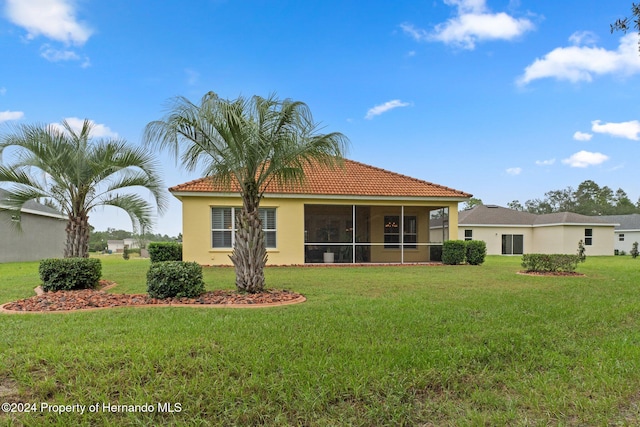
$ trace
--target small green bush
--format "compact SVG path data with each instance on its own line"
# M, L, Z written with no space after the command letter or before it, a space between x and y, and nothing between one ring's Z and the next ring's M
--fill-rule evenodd
M479 240L470 240L465 242L466 250L466 262L471 265L480 265L484 263L485 259L487 253L486 242Z
M39 269L40 278L43 282L42 288L46 292L51 291L81 289L91 289L97 287L101 276L101 261L96 258L67 258L65 259L44 259L40 262Z
M528 272L574 272L580 260L579 255L561 254L525 254L522 258L522 265L526 270Z
M637 258L640 253L640 252L638 248L638 242L634 242L632 245L632 250L631 248L630 255L631 255L633 259Z
M195 298L204 292L204 284L202 272L202 268L197 262L169 261L164 261L151 264L147 274L147 291L150 297L163 299L165 298L178 297Z
M182 261L182 244L173 242L153 242L148 244L148 249L150 260L153 263L167 261Z
M459 240L450 240L443 243L442 254L442 260L443 264L451 265L462 264L465 260L465 255L466 249L465 241Z

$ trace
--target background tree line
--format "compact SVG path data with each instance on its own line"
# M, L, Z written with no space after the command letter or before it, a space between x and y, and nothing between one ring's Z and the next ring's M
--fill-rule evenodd
M524 205L517 200L510 202L507 206L511 209L539 214L559 212L572 212L580 214L593 216L606 215L622 215L640 213L640 199L634 204L630 199L625 191L619 187L615 192L607 186L601 187L592 180L586 180L575 189L569 186L565 189L549 191L545 194L544 198L527 200Z
M157 242L177 242L182 241L182 236L181 232L177 237L171 237L166 234L162 235L161 234L145 233L142 235L121 229L109 228L105 231L97 231L92 226L91 228L89 240L89 251L101 251L106 248L108 240L122 240L128 238L133 238L140 241L140 243ZM142 244L141 247L146 245Z

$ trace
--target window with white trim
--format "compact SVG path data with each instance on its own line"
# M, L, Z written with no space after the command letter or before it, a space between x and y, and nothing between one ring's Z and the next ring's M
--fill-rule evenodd
M620 233L622 234L619 234L619 241L623 241L625 240L624 238L624 234Z
M241 208L229 207L211 207L212 241L212 248L233 248L235 243L235 232L238 230L236 225ZM276 236L277 232L276 223L276 208L259 208L259 214L265 236L265 248L276 248Z
M467 230L464 230L464 240L466 241L473 240L473 230L469 229L465 229Z

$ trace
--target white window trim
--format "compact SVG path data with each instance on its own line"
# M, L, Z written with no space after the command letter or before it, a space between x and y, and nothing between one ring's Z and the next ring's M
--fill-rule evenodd
M211 227L210 242L210 247L214 250L221 250L226 251L235 247L235 240L237 228L236 225L236 210L240 210L240 207L228 206L210 206L210 223ZM225 228L221 229L213 228L213 213L214 209L231 209L231 230ZM217 247L213 245L213 232L228 232L231 231L231 246L219 246ZM277 249L278 238L277 237L278 233L277 208L273 207L266 207L264 208L259 208L259 211L272 210L275 216L274 220L275 228L271 229L265 228L266 225L263 221L263 232L274 232L276 237L275 241L275 245L271 247L269 246L266 247L267 250L273 250ZM265 243L266 245L266 238Z

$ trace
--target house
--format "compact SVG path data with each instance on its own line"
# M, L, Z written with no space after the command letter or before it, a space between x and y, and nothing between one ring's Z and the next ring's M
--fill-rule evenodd
M583 241L587 255L614 255L613 241L615 223L609 220L567 212L563 212L540 215L506 208L494 205L478 205L471 209L459 212L458 240L484 240L487 245L487 255L519 255L527 253L553 253L576 254L579 241Z
M619 253L624 252L628 254L631 250L634 242L640 243L640 214L631 214L627 215L615 215L601 216L597 217L617 224L614 231L614 250Z
M139 248L138 240L131 238L127 238L120 240L107 240L107 249L113 253L123 253L126 246L129 249Z
M468 200L471 195L461 191L406 176L350 160L345 160L343 167L329 168L315 164L305 167L305 183L285 186L274 181L269 185L262 199L260 207L268 256L268 265L293 265L309 263L403 263L428 262L437 258L441 244L430 243L430 213L435 211L448 212L449 218L448 238L457 238L458 203ZM237 185L225 189L208 178L203 178L169 188L173 195L181 200L183 209L183 259L206 265L231 265L230 259L235 237L235 218L242 204Z
M20 221L19 228L17 223L18 219L13 212L2 209L7 207L5 202L10 195L7 191L0 189L0 262L11 262L34 261L46 258L63 258L66 239L66 231L67 217L54 209L34 201L26 202L20 212Z

